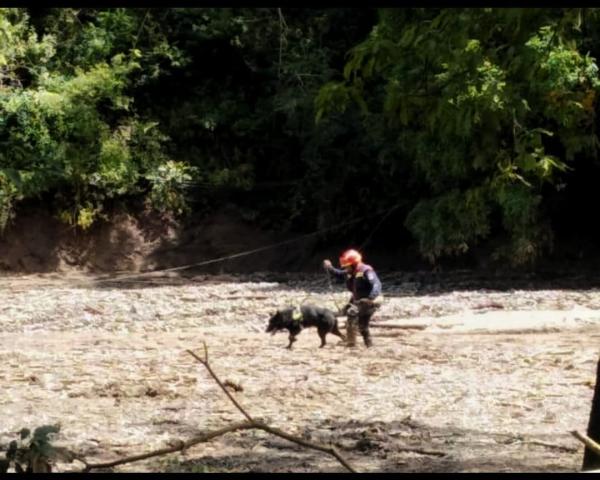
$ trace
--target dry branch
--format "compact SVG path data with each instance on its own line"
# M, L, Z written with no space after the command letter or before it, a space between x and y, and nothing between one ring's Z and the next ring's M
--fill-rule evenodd
M521 443L525 444L529 444L536 445L544 447L551 449L555 449L566 452L571 453L576 453L578 449L571 447L539 441L533 440L531 441L524 441Z
M186 351L191 355L204 366L212 377L236 407L250 422L255 424L255 421L235 399L227 389L225 385L221 381L211 368L208 362L208 353L207 348L205 342L204 345L205 359L203 359L198 356L190 350Z
M82 472L88 472L93 469L111 468L116 466L143 460L183 450L200 443L204 443L215 438L231 432L242 430L256 428L251 422L240 422L221 429L210 432L206 432L198 436L186 441L177 441L174 446L156 450L142 454L131 456L108 462L100 463L89 463L80 457L76 458L86 465Z
M332 456L350 472L357 473L356 471L333 445L326 446L297 437L252 418L248 412L240 405L227 389L225 385L212 369L208 361L208 351L204 342L204 358L200 357L190 350L186 351L205 367L211 376L239 411L246 417L247 421L238 423L210 432L205 432L186 441L178 440L175 445L141 454L125 457L110 462L94 463L88 463L85 458L79 456L75 458L86 465L81 472L87 473L94 469L109 468L181 451L200 443L204 443L225 434L241 430L256 429L261 430L308 448L326 453Z
M596 442L586 435L581 433L575 430L570 432L574 437L580 441L593 452L598 455L600 455L600 444L596 443Z
M308 441L299 437L294 436L276 428L267 425L261 422L254 420L249 414L234 398L209 365L206 343L204 343L205 358L203 359L190 350L186 351L204 366L212 377L236 407L249 421L253 428L259 429L280 437L299 445L326 453L334 457L349 471L356 474L357 472L338 451L333 445L327 446Z
M419 448L405 447L400 447L396 449L399 451L417 453L422 455L439 456L445 456L446 454L445 452L428 450L423 449Z
M422 330L426 329L429 325L419 324L390 324L374 323L370 323L368 328L383 329L411 329ZM345 328L346 324L345 322L339 322L338 324L340 328Z
M399 337L406 338L406 336L408 332L406 331L397 330L395 331L391 331L381 332L370 334L374 338L394 338Z
M541 446L550 449L554 449L570 453L576 453L579 449L572 447L551 443L535 440L525 440L521 437L513 437L501 442L497 443L511 444L528 445L532 445ZM496 435L501 435L500 433Z
M422 330L426 329L429 325L417 324L404 324L400 325L390 324L380 324L375 323L368 325L372 328L391 329L413 329Z
M217 295L213 294L212 297L216 298L215 299L227 301L232 300L267 300L272 298L266 295L225 295L227 296Z

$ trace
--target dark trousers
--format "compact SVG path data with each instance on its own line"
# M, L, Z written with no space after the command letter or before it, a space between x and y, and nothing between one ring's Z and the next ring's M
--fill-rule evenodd
M356 301L352 301L345 306L343 311L347 316L347 342L350 347L356 345L356 330L358 330L363 338L364 343L368 347L372 346L372 342L369 328L369 324L376 311L381 307L381 303L376 300L363 299Z

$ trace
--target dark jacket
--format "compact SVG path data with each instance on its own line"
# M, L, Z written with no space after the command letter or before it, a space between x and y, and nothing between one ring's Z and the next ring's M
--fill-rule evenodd
M354 301L364 298L374 299L381 294L382 287L379 279L373 268L369 265L361 263L357 267L352 274L348 274L344 269L338 269L332 266L326 270L340 281L345 280L347 289L352 292Z

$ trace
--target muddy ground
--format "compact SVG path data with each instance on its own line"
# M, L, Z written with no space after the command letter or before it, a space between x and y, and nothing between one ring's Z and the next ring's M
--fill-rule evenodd
M263 333L269 314L280 306L311 302L335 309L347 296L339 285L331 291L322 276L270 274L246 276L172 275L163 277L145 276L117 282L108 278L65 274L13 275L0 278L0 362L1 406L0 446L5 447L21 428L60 423L62 429L55 442L98 462L163 447L173 440L189 438L203 431L225 426L244 419L186 349L200 350L203 340L208 345L211 364L220 377L243 388L234 395L252 415L286 431L325 443L333 442L357 470L365 472L570 472L579 470L584 449L568 432L586 429L593 390L600 335L600 291L581 278L540 284L525 278L484 281L469 274L446 279L387 272L383 276L386 301L376 321L380 324L409 324L421 329L374 329L374 348L347 349L333 336L322 350L315 330L302 331L293 351L286 350L286 334L270 335ZM115 471L343 472L336 460L259 431L235 432L180 453L117 467ZM77 470L81 463L56 465L59 471Z

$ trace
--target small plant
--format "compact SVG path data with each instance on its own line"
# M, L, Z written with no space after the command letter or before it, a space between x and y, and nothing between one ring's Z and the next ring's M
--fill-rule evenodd
M58 460L69 463L75 460L75 455L66 448L54 446L50 443L54 436L60 431L60 426L46 425L35 429L33 433L27 428L21 429L19 433L19 439L10 442L5 453L5 458L0 460L0 473L7 473L11 466L16 473L48 473L52 472L52 464Z
M149 201L153 207L162 212L168 210L174 211L179 215L183 214L189 210L182 187L185 183L193 180L195 169L186 165L182 162L178 162L170 160L165 163L160 165L154 170L148 173L146 177L152 186L149 196Z

